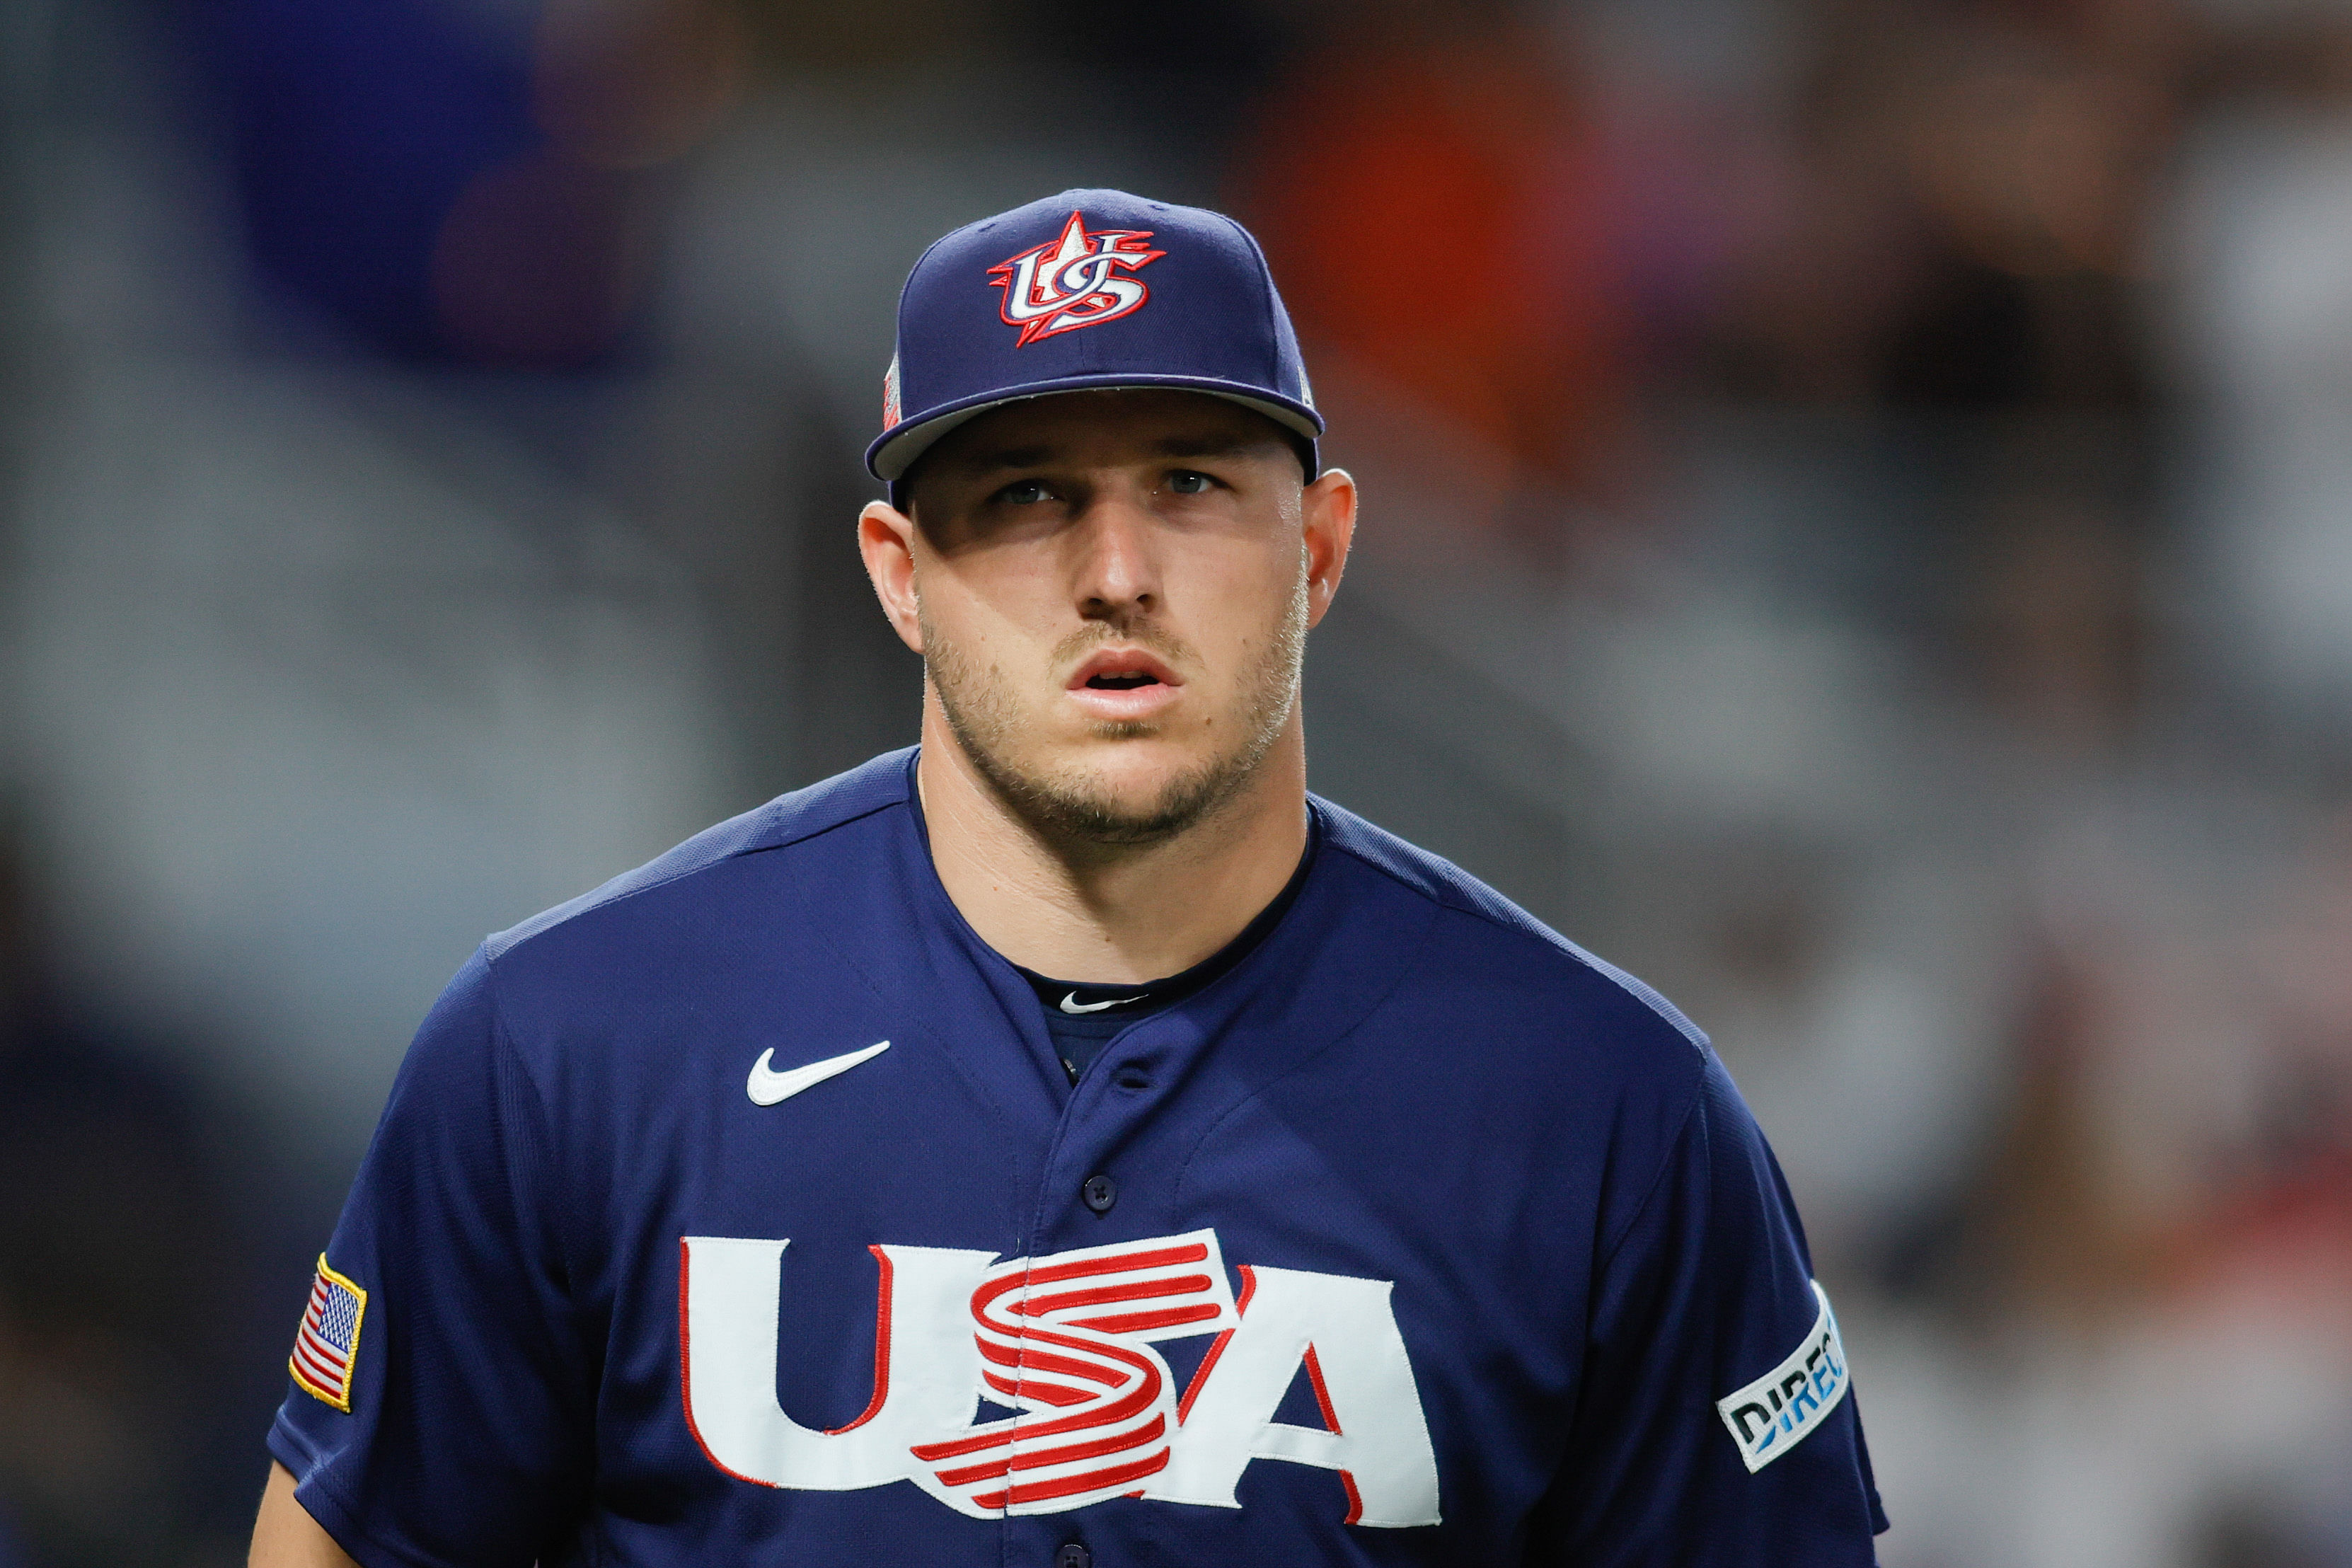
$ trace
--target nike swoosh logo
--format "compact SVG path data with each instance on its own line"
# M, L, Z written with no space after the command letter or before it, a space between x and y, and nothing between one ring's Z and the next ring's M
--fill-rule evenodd
M1059 1004L1059 1008L1066 1014L1075 1015L1091 1014L1139 1000L1141 995L1113 999L1093 1004L1077 1004L1075 991L1071 991Z
M891 1042L885 1040L869 1047L782 1072L771 1069L772 1049L765 1050L751 1070L747 1085L747 1095L754 1104L764 1106L776 1104L862 1063L887 1049Z

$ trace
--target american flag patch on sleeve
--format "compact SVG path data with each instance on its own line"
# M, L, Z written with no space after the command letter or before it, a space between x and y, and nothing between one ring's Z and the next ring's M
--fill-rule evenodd
M319 1258L313 1288L289 1363L292 1377L303 1389L338 1410L349 1413L357 1345L367 1297L366 1291L331 1268L323 1254Z

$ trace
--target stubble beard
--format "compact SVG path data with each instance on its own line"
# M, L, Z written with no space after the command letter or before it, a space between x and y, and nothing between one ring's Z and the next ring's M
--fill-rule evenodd
M1297 701L1307 618L1307 579L1303 566L1287 606L1244 684L1237 743L1166 779L1150 801L1134 805L1120 799L1097 772L1080 765L1058 769L1024 766L1018 756L1023 721L1011 684L1001 669L967 659L919 609L927 674L952 735L990 789L1021 821L1047 840L1073 848L1115 849L1163 843L1210 819L1242 794L1263 766ZM1181 647L1141 626L1117 629L1098 622L1066 640L1053 652L1055 667L1065 666L1095 643L1124 638L1181 661ZM1117 742L1159 733L1157 723L1102 722L1093 726L1096 739Z

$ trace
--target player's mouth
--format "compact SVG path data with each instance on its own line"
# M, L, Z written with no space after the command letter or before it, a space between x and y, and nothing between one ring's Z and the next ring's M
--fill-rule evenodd
M1129 722L1154 717L1173 703L1183 682L1165 663L1139 648L1105 648L1097 650L1073 670L1065 689L1089 716L1102 721Z

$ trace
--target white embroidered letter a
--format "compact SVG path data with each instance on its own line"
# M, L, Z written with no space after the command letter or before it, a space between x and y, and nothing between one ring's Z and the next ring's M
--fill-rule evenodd
M1244 1265L1240 1326L1217 1342L1187 1396L1171 1464L1146 1489L1152 1499L1238 1508L1234 1488L1254 1458L1305 1464L1338 1470L1350 1502L1346 1522L1374 1527L1412 1527L1440 1523L1437 1468L1411 1366L1391 1305L1391 1282ZM1274 1414L1304 1363L1326 1420L1321 1429L1274 1421Z

